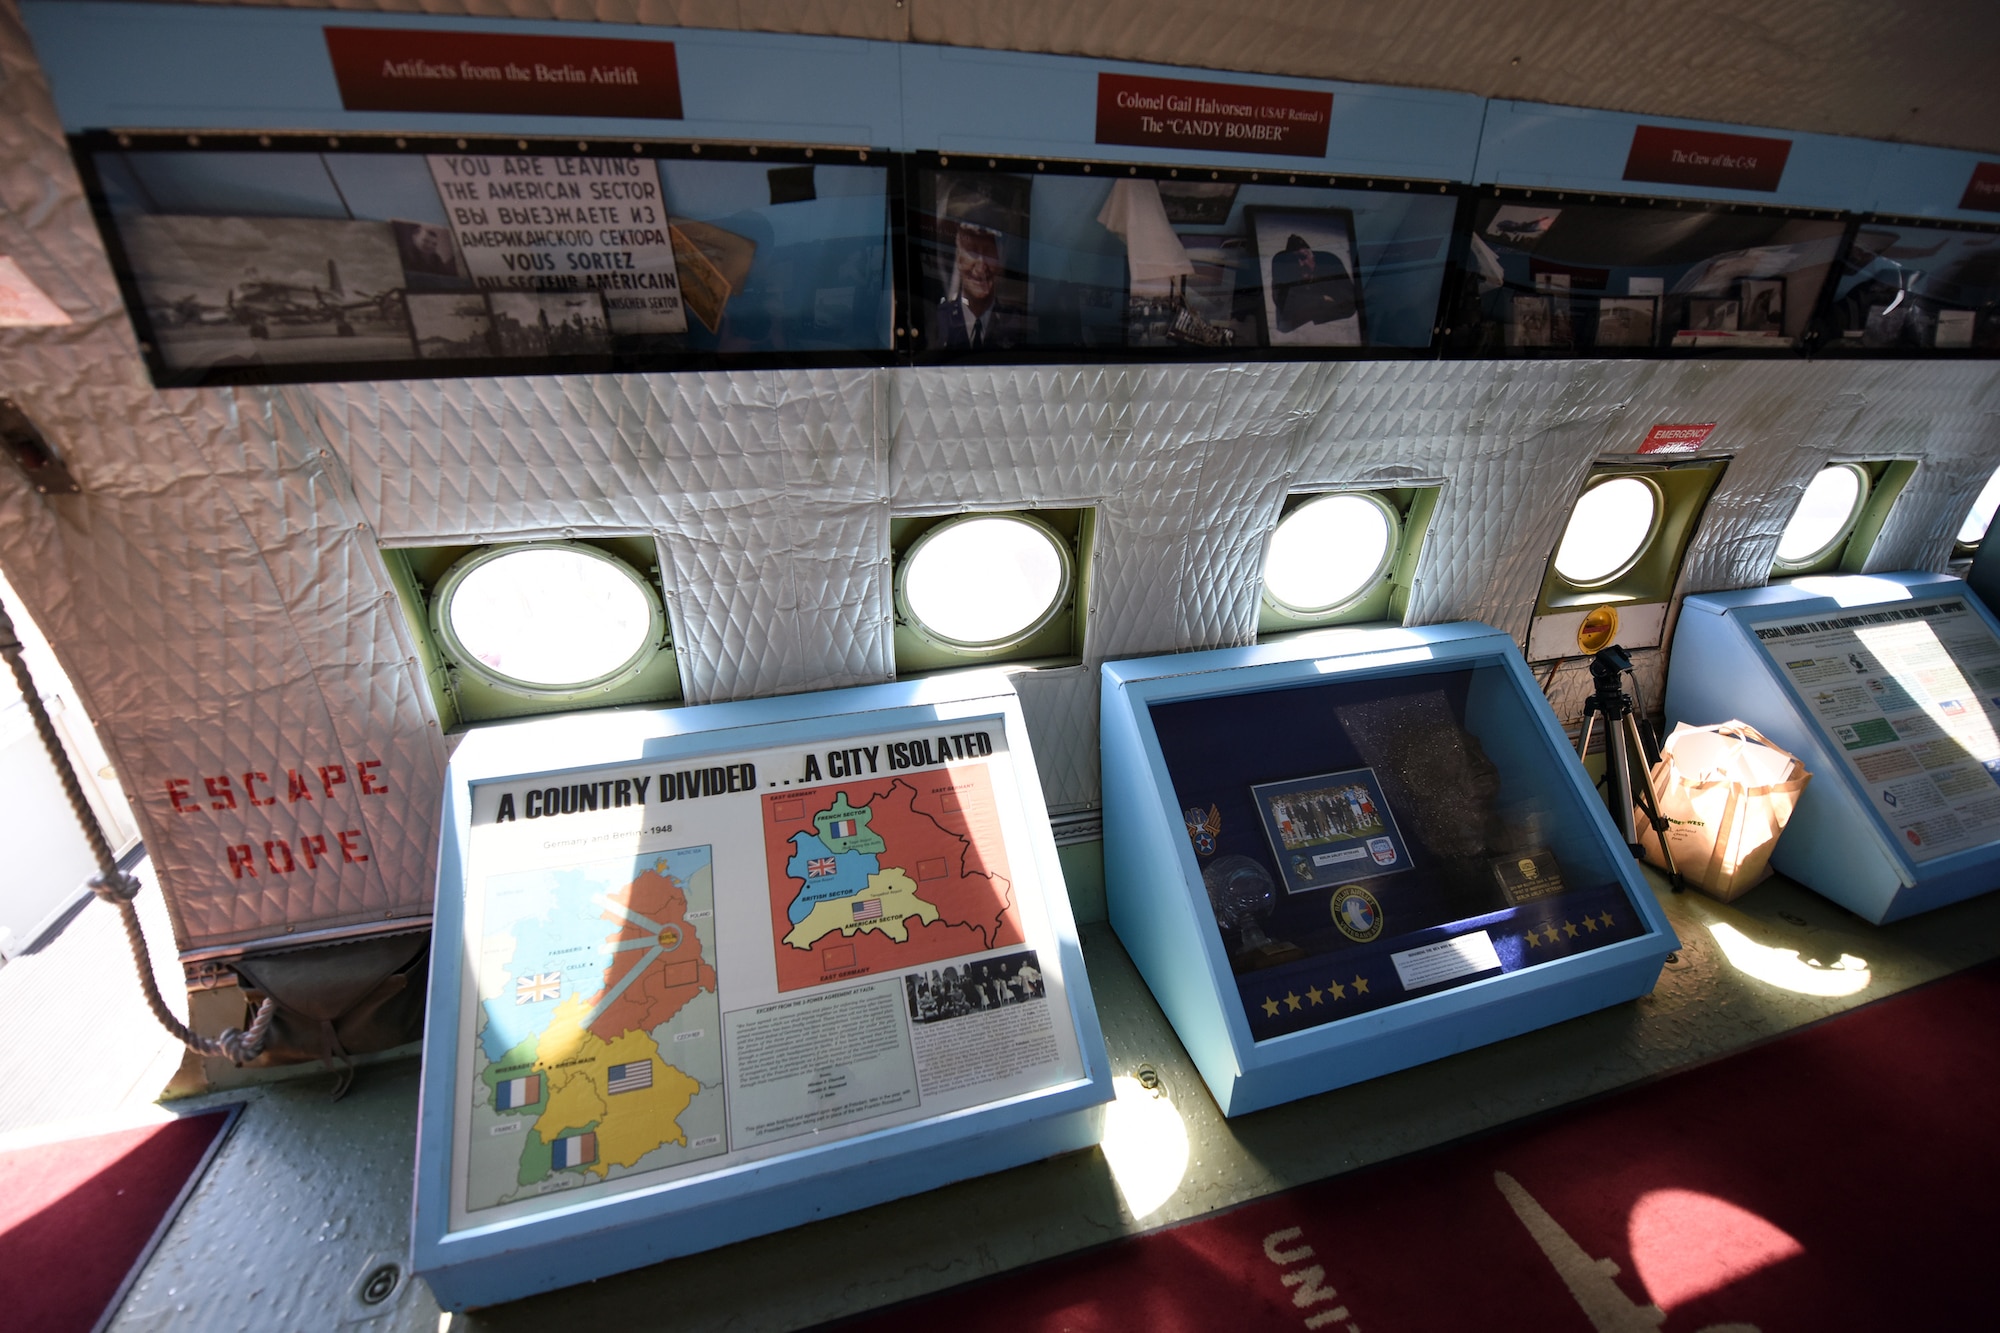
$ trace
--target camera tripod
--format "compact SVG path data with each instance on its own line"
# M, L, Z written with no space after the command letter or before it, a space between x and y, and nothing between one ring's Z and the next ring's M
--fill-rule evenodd
M1648 726L1634 711L1632 697L1621 688L1621 677L1633 667L1629 655L1615 643L1592 656L1589 668L1596 688L1583 705L1584 726L1577 746L1580 760L1586 758L1600 716L1605 723L1605 775L1610 786L1607 796L1621 834L1635 858L1644 859L1635 818L1635 796L1659 842L1674 892L1685 888L1667 840L1668 821L1661 813L1650 782L1650 768L1659 761L1659 750Z

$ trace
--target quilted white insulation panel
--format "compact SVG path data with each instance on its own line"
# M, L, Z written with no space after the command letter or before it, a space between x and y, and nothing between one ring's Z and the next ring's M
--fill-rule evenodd
M0 562L61 656L135 801L185 950L374 927L428 914L444 745L380 556L381 547L596 532L651 533L658 543L688 700L698 702L869 683L892 675L890 515L1026 506L1095 506L1097 538L1083 666L1022 674L1019 682L1053 811L1085 809L1097 802L1096 662L1252 640L1263 550L1286 494L1297 489L1427 483L1443 487L1410 609L1414 622L1483 619L1525 640L1543 567L1592 462L1630 449L1653 421L1717 421L1709 449L1734 459L1687 556L1682 591L1757 584L1807 480L1831 458L1921 459L1871 558L1874 568L1942 568L1955 526L2000 455L2000 368L1991 363L1423 362L815 371L459 380L160 393L151 389L17 15L0 8L0 244L76 321L65 329L0 331L9 389L65 455L84 493L44 498L0 467ZM1569 665L1549 685L1559 712L1573 716L1588 680ZM1664 664L1657 652L1642 657L1642 684L1657 700Z

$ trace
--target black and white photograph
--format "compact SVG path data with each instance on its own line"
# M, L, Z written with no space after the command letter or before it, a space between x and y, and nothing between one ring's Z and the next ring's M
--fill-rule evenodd
M1785 283L1783 279L1745 279L1739 284L1740 300L1739 327L1741 331L1782 335L1784 322L1784 295Z
M404 301L405 280L390 224L343 220L152 215L132 218L123 232L126 255L151 322L160 358L171 369L280 363L407 360L414 355Z
M905 985L912 1021L923 1024L943 1021L1046 998L1046 985L1033 950L905 974Z
M1361 286L1357 269L1353 215L1346 209L1283 209L1250 207L1245 209L1258 259L1267 345L1276 346L1360 346L1365 343Z
M494 349L493 323L484 296L477 292L455 293L415 293L406 298L419 356L428 359L447 359L491 356Z
M389 224L393 230L401 263L410 288L414 290L464 288L470 286L469 275L461 259L451 230L446 226L406 221L393 221Z
M1189 182L1167 180L1158 182L1159 195L1168 221L1177 226L1218 227L1227 224L1239 187L1236 183L1216 182Z
M1511 301L1511 316L1506 327L1506 345L1511 348L1547 347L1551 345L1551 321L1549 300L1546 296L1515 294Z
M1692 299L1687 302L1687 315L1684 328L1689 331L1712 332L1733 332L1739 329L1740 302L1734 299Z
M1254 266L1246 238L1235 234L1183 233L1180 238L1193 271L1185 280L1184 297L1185 309L1211 331L1211 346L1253 345L1257 337L1256 307L1259 293L1247 283ZM1176 341L1194 341L1192 337L1176 333Z
M1495 241L1521 248L1532 248L1553 225L1561 213L1560 209L1509 204L1500 206L1486 224L1485 235Z
M1547 296L1549 312L1549 346L1568 347L1574 344L1574 323L1570 298L1571 276L1567 273L1537 273L1535 277L1537 291Z
M600 295L594 291L561 293L497 291L487 293L496 344L502 356L576 355L607 352L610 346L608 328Z
M1599 299L1593 345L1602 348L1651 346L1654 338L1655 300L1650 297L1607 297Z
M925 312L925 347L930 350L970 351L1014 348L1027 339L1029 204L1032 181L1003 173L932 172L928 236L924 238L920 306Z

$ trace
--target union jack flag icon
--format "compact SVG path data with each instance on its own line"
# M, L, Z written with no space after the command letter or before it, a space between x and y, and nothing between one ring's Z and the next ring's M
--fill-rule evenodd
M832 876L837 873L836 859L831 857L809 859L806 868L808 878Z
M517 1004L527 1004L560 998L561 972L559 971L522 976L517 980L516 997Z

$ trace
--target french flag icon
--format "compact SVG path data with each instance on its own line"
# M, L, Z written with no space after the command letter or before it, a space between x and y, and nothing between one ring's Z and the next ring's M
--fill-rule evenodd
M554 1169L568 1169L590 1165L596 1161L596 1145L594 1131L556 1139L551 1145L551 1161Z

